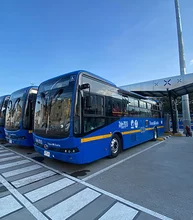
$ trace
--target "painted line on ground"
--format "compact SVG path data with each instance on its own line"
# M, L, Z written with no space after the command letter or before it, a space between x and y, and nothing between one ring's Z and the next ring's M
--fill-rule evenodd
M36 182L45 178L55 175L56 173L50 170L46 170L48 171L43 172L27 177L26 177L22 179L17 180L10 183L13 185L17 188L30 184L34 182Z
M2 148L0 149L0 153L7 152L10 150L4 150L6 149Z
M75 182L67 178L65 178L54 182L41 187L35 190L29 192L24 195L30 200L30 201L35 202L43 198L47 197L47 196L59 191L62 189L66 188L66 187L71 185L75 183Z
M108 219L112 220L125 219L133 220L136 215L137 215L138 211L119 202L118 202L114 204L105 214L101 216L98 220L110 220Z
M22 168L10 171L3 173L2 174L3 176L7 178L7 177L11 177L16 175L25 173L31 171L41 168L43 166L41 166L37 164L36 164L34 165L33 165Z
M11 213L16 211L22 208L22 205L11 195L10 195L0 198L0 218L6 215L11 214Z
M29 160L24 159L26 160L22 160L14 162L8 163L1 165L0 166L0 170L3 169L4 169L16 166L28 163L32 162Z
M7 156L13 155L15 154L11 152L9 153L2 153L2 155L0 151L0 158Z
M135 153L132 155L117 162L96 172L82 179L83 181L87 181L94 177L95 177L115 167L116 166L121 164L128 160L141 154L142 153L143 153L153 148L162 143L163 142L159 142L139 152Z
M47 220L49 219L45 217L34 205L30 202L20 193L7 181L0 175L0 181L9 191L13 196L19 200L21 204L23 204L26 208L36 219L41 220Z
M91 189L87 188L83 190L58 204L49 209L44 212L47 216L54 220L65 220L80 210L93 201L101 195L101 194Z
M17 159L22 157L19 156L10 156L12 157L1 158L0 161L1 162L12 160Z
M77 182L92 189L97 191L102 194L106 195L118 201L134 208L141 211L146 213L150 215L158 218L162 220L173 220L173 219L158 213L153 211L149 209L134 203L128 200L124 199L123 198L111 193L100 188L96 187L95 186L84 181L69 175L61 172L53 168L34 160L33 159L14 151L8 148L6 148L2 145L0 145L1 146L5 148L5 149L9 149L10 151L14 152L22 157L32 161L33 162L42 166L59 174ZM164 142L160 142L156 145L163 143Z

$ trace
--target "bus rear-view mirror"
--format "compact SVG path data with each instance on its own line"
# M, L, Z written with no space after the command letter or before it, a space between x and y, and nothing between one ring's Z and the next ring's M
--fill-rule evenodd
M82 84L80 87L81 90L88 89L90 89L90 84L88 83L84 83L86 84Z

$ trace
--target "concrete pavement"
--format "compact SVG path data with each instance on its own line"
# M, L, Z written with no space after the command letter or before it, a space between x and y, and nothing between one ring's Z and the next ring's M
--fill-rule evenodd
M0 218L5 220L12 219L55 219L53 220L66 219L70 220L75 219L93 220L98 219L102 220L109 219L131 220L134 219L141 220L150 219L170 219L165 216L133 203L109 192L78 179L59 172L31 159L14 152L0 145Z
M111 192L123 198L167 216L177 220L193 220L193 137L177 137L173 136L160 144L134 157L132 157L128 160L124 161L116 166L90 178L85 178L86 181L109 192Z

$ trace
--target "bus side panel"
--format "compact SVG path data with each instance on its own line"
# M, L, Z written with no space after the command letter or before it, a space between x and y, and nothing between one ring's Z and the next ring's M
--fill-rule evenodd
M104 127L94 131L91 133L83 137L71 137L64 139L52 139L39 137L34 134L35 150L43 155L60 160L72 163L80 164L89 163L96 160L110 155L110 142L112 137L114 133L118 133L122 135L123 139L123 149L125 149L136 145L149 140L153 138L153 133L154 125L150 126L147 123L147 119L139 118L128 118L124 117ZM65 148L69 149L75 147L79 148L79 152L73 153L64 152ZM160 119L149 119L148 121L156 124L161 125ZM54 151L51 149L54 145L57 149ZM59 148L63 148L63 152L59 152Z
M131 119L135 122L136 120L137 122L135 128L133 129L131 134L125 134L125 136L123 131L123 149L126 149L131 147L145 142L153 139L154 126L155 127L157 127L158 136L159 136L163 135L164 131L163 123L163 119L156 118L147 118L149 119L142 118L144 119L136 118ZM150 121L151 123L155 123L156 126L155 126L150 125ZM147 122L148 124L145 123Z
M110 144L111 138L103 138L105 139L95 140L90 142L82 143L81 144L81 149L84 149L84 159L83 159L85 163L88 163L110 155Z

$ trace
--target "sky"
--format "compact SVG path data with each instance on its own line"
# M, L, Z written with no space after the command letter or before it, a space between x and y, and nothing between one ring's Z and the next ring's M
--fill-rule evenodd
M174 4L174 0L54 0L0 0L0 95L10 94L18 89L26 87L32 84L37 86L42 82L53 77L76 70L86 70L94 73L113 82L118 86L178 75L180 74L179 65L178 45ZM192 26L193 16L193 0L179 0L180 4L182 23L185 54L187 73L193 73L193 30Z

